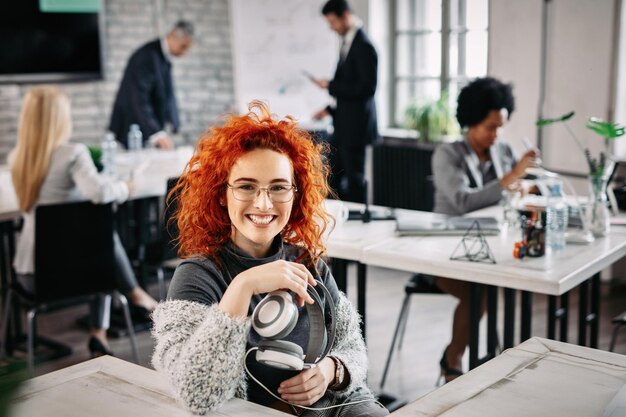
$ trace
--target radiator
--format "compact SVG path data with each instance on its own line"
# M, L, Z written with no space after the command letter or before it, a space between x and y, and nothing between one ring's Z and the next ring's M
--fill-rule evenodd
M433 189L431 175L431 157L434 149L433 145L397 140L385 140L384 142L373 147L372 161L373 187L373 204L378 205L401 208L428 211L432 211L433 205Z

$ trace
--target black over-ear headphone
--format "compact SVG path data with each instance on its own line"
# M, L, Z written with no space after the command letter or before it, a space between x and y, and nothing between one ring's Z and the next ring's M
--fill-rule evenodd
M322 289L328 302L330 314L330 327L327 334L324 313L324 305L314 287L307 285L307 292L314 300L314 304L305 304L309 320L309 338L305 356L301 347L295 343L283 340L294 328L298 319L298 309L290 293L283 290L274 291L268 294L255 308L252 317L252 326L258 335L262 337L256 352L256 361L279 369L302 370L305 366L317 363L327 355L333 344L335 336L335 307L329 291L319 280L316 285Z

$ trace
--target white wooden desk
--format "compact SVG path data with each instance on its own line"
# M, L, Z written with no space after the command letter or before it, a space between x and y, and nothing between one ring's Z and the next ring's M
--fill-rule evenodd
M532 338L514 348L507 350L497 357L436 390L391 414L395 417L529 417L554 417L558 416L577 417L601 416L613 397L626 383L626 356L541 338Z
M557 297L563 295L562 306L567 307L567 292L579 285L581 296L579 322L579 344L597 347L599 300L599 272L626 255L626 227L613 227L610 234L587 245L568 244L563 252L549 253L545 257L516 260L512 255L514 242L520 239L520 233L517 228L504 230L497 236L486 237L497 264L449 260L451 255L461 240L461 236L440 236L398 237L394 235L394 222L374 222L369 223L349 222L339 227L331 236L328 251L331 258L340 257L360 263L358 286L359 298L365 298L366 284L366 266L375 266L445 277L489 286L491 304L488 309L491 313L488 328L488 352L493 356L497 344L496 337L497 305L496 288L505 288L505 321L504 348L513 346L515 303L515 290L522 290L522 341L530 337L531 319L531 293L549 294L549 311L551 315L548 336L554 339L556 333ZM479 286L475 284L472 289L474 301L471 313L470 350L470 366L475 367L478 363ZM470 214L474 216L499 215L499 209L495 207ZM561 320L560 338L567 341L567 313ZM366 312L365 303L359 302L358 308L365 321ZM590 330L587 334L587 320L592 317ZM351 232L357 234L353 240L347 239ZM591 297L588 282L591 278ZM336 235L339 242L333 242Z
M85 362L26 381L12 398L9 415L13 417L82 417L86 416L95 417L135 417L139 416L160 417L188 417L193 415L182 408L173 397L167 384L163 377L155 371L110 356L106 356ZM286 414L256 404L238 399L231 399L217 412L206 414L210 416L254 417L260 416L279 417Z

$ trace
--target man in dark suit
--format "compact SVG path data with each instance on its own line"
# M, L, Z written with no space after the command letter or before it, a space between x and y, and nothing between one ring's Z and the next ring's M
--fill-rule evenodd
M109 128L115 135L117 140L128 147L127 136L131 124L138 124L143 134L143 140L163 149L173 149L173 143L166 131L166 125L170 126L173 132L177 131L179 124L178 108L175 96L171 72L171 58L183 56L192 45L193 29L191 23L180 20L164 38L156 39L144 45L134 52L128 62L114 104Z
M329 24L330 28L342 37L342 45L338 64L332 81L312 79L319 87L328 89L330 95L336 99L336 106L328 106L315 114L314 119L320 119L329 114L333 117L334 132L331 141L332 150L331 163L333 174L331 184L342 200L365 202L365 147L378 139L377 117L374 96L377 84L377 73L378 59L376 51L370 40L361 28L362 23L352 12L346 0L330 0L322 7L322 13Z

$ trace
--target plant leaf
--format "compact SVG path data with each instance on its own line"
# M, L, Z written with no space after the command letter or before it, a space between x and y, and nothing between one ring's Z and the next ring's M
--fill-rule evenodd
M622 136L626 133L625 127L617 123L606 122L598 118L592 117L586 122L586 127L596 133L605 138L611 139L615 139Z
M554 123L563 122L568 120L572 117L573 117L575 113L576 112L572 111L555 118L548 118L540 119L536 121L536 126L541 127L549 125Z

